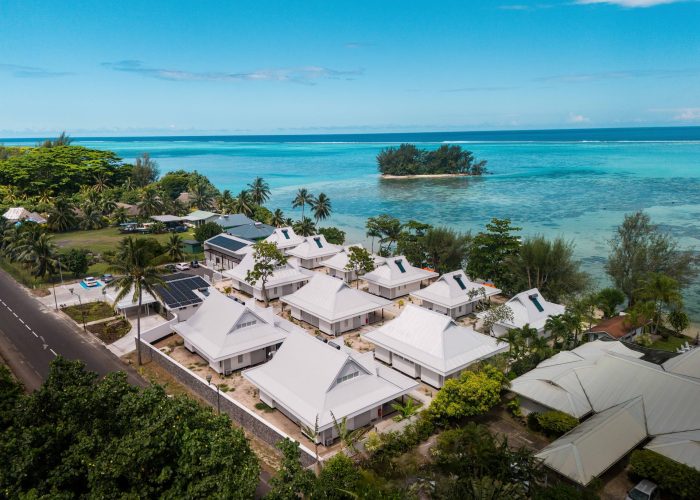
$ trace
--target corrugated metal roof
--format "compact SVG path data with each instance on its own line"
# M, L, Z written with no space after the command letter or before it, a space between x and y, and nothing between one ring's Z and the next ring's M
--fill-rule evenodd
M691 431L669 434L656 437L649 443L644 447L658 453L678 462L694 468L700 470L700 429Z
M500 289L473 282L469 280L464 271L459 270L450 273L446 273L433 283L427 287L412 293L411 295L420 299L429 301L447 308L452 308L480 300L501 293ZM483 295L480 293L483 289Z
M388 258L373 271L365 275L364 279L368 282L391 288L401 285L431 278L438 276L438 273L415 267L407 260L405 256L394 256Z
M527 324L539 330L544 327L546 321L549 317L559 315L565 313L565 307L559 304L548 302L542 295L538 289L535 288L522 292L513 297L505 303L512 311L515 318L512 322L498 322L506 328L519 328ZM541 311L537 309L535 302L532 298L535 298L543 310Z
M328 243L325 237L321 234L312 236L305 237L303 242L292 248L287 251L288 254L301 259L310 259L328 257L334 255L340 251L342 247L334 244Z

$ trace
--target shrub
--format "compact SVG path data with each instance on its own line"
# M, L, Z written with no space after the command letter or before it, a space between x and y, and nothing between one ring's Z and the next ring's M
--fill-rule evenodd
M541 429L538 418L540 414L537 412L532 412L527 415L527 424L530 429L537 432L541 431Z
M547 411L537 415L536 419L542 432L549 436L557 437L562 435L569 431L578 425L579 423L578 419L570 415L560 411Z
M634 480L648 479L658 484L662 491L679 498L696 498L700 488L700 473L695 469L672 460L650 450L637 450L632 453L630 461L630 474Z
M519 398L515 397L507 403L506 407L511 414L516 417L522 417L522 412L520 408L520 402Z

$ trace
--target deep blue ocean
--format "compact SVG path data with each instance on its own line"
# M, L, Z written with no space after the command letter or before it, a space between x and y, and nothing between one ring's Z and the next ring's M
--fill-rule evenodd
M128 161L146 151L159 162L161 172L177 169L196 170L208 176L218 188L240 192L255 176L262 176L273 188L269 208L281 208L290 216L298 217L290 203L298 187L305 187L315 194L324 192L331 198L334 214L328 223L344 228L352 240L363 240L366 217L388 212L404 221L412 219L471 232L478 231L493 217L509 217L528 234L561 235L575 242L578 256L602 285L606 283L603 264L614 229L622 221L624 214L643 208L655 222L678 238L685 247L700 250L700 127L648 128L477 132L432 132L428 133L261 136L78 138L73 142L90 147L112 150ZM380 149L407 141L425 148L435 148L444 143L457 143L488 162L489 175L479 178L416 179L383 180L378 176L375 158ZM696 285L687 294L686 302L696 320L700 320L700 286ZM6 139L5 144L34 143L37 139Z

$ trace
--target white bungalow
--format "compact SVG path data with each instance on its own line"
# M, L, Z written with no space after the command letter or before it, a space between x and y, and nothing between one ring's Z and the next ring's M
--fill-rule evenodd
M376 362L370 352L362 354L332 342L326 342L303 333L291 333L273 358L266 364L244 371L243 376L259 389L260 399L269 406L277 409L300 427L313 429L318 422L317 443L328 445L339 435L333 422L345 419L348 430L358 429L378 420L391 411L391 404L417 387L417 383L392 369Z
M441 388L447 379L456 377L472 364L508 350L508 345L499 341L492 337L478 333L471 328L458 325L450 317L424 308L409 304L397 318L370 332L361 336L375 345L375 357L414 378L418 378L433 387Z
M323 235L316 235L305 237L303 242L285 252L289 255L296 258L302 267L309 269L313 269L324 265L324 261L339 252L342 247L338 245L328 243Z
M476 304L502 292L497 288L480 283L470 281L464 272L460 270L445 274L429 286L412 293L411 297L419 299L422 307L456 318L472 313Z
M299 267L291 263L288 263L283 266L278 267L267 281L266 286L267 295L269 300L276 299L282 296L291 294L303 287L311 278L315 273ZM228 270L223 273L224 276L232 279L232 287L237 290L252 296L258 300L264 300L262 290L262 282L259 280L253 284L247 280L247 272L252 270L255 264L252 252L244 256L239 265L232 269Z
M532 328L536 329L539 336L546 336L545 323L549 317L560 315L565 312L565 306L547 301L541 294L538 289L533 289L517 294L504 304L510 308L513 313L513 321L504 321L494 324L492 330L493 335L499 337L505 335L510 329L523 327L527 324Z
M369 286L368 292L389 299L394 299L419 290L423 281L437 277L438 273L428 270L419 268L412 266L404 256L396 256L388 258L372 272L366 274L364 278L367 282Z
M212 237L204 242L203 247L207 267L219 271L233 268L238 265L246 254L250 252L252 242L247 240L230 235L226 233L222 233Z
M356 279L356 275L355 271L349 271L346 269L349 259L349 252L351 247L356 247L363 248L362 244L354 244L342 248L340 252L325 261L323 264L328 270L329 275L342 279L348 283ZM385 258L376 255L372 255L374 261L375 267L381 264L385 261Z
M304 242L304 237L297 235L294 231L292 227L283 227L279 228L276 228L272 234L264 240L266 241L275 243L279 249L285 252L299 245Z
M383 307L388 306L390 302L367 293L350 287L342 280L319 273L315 273L310 282L292 294L281 297L280 301L290 306L292 317L306 322L330 335L338 335L370 323L378 319Z
M290 332L302 330L298 327L274 314L271 308L261 308L249 303L243 304L213 289L210 294L194 314L185 321L172 324L172 329L183 338L185 347L192 352L196 352L209 362L209 366L217 372L227 375L234 371L262 363L271 358Z
M184 221L194 227L198 227L203 224L208 222L212 222L219 218L219 214L213 212L201 210L196 210L183 217L183 221Z

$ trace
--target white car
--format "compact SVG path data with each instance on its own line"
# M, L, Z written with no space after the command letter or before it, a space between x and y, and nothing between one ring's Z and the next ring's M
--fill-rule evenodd
M99 284L95 277L87 277L82 280L83 284L87 287L94 287L99 286Z
M186 262L183 262L181 263L176 264L175 268L180 271L190 270L190 264Z

